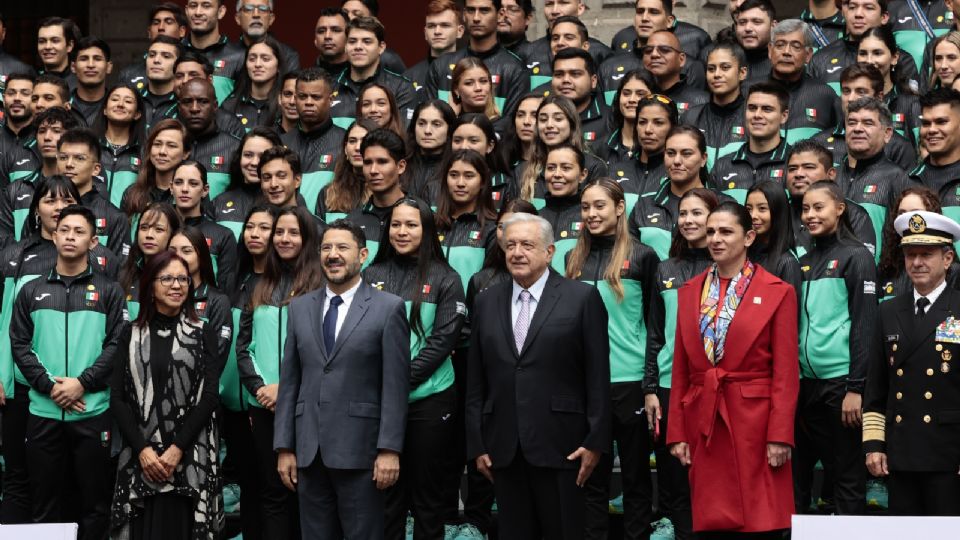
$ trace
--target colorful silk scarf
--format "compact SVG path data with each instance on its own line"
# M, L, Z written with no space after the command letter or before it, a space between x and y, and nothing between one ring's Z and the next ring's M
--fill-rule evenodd
M723 357L727 332L738 307L752 279L755 269L754 264L747 260L741 272L730 281L722 305L720 305L720 281L717 264L713 264L706 277L701 294L700 311L700 332L703 339L705 352L708 359L713 365L717 365Z

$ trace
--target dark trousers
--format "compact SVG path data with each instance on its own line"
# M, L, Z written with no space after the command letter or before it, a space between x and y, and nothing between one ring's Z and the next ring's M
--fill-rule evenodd
M613 439L617 444L623 490L623 523L625 540L646 539L651 535L652 503L652 485L649 466L649 455L651 451L649 427L644 410L644 397L641 382L611 384L611 394L613 405ZM585 539L607 539L609 525L609 488L613 465L612 448L603 454L599 463L585 485Z
M656 391L661 407L661 419L659 423L659 436L654 442L654 450L656 458L659 504L664 514L668 516L673 526L676 540L687 540L698 538L693 532L689 479L687 468L682 465L678 459L671 455L665 444L671 390L667 388L661 388Z
M889 497L889 514L904 516L960 516L960 475L955 471L917 472L891 471L887 479L887 485Z
M301 525L304 539L325 539L380 540L384 538L384 510L383 495L372 480L372 470L367 469L357 470L329 469L323 463L319 453L308 467L298 469L298 495Z
M464 521L473 525L486 534L492 523L492 506L494 502L493 484L477 470L475 460L467 460L464 416L467 376L466 362L468 355L468 349L458 349L454 351L453 362L455 373L455 385L457 389L457 413L455 417L455 440L449 466L449 480L444 483L448 491L444 496L445 518L448 523L456 523L459 519L459 502L462 498L464 505ZM466 492L461 494L461 477L464 471L466 467Z
M277 468L277 456L273 448L274 422L274 414L267 409L252 407L249 412L251 421L253 445L260 486L260 515L262 536L274 540L292 540L300 538L297 495L289 490L282 484Z
M561 469L539 467L529 464L518 446L513 462L505 467L493 469L495 494L498 505L498 527L500 540L573 540L584 539L584 501L583 490L575 484L579 468Z
M28 395L29 387L15 383L14 399L7 399L6 405L2 407L2 433L4 465L2 503L0 507L0 524L21 524L31 522L32 509L25 443L26 436L29 400Z
M842 426L841 409L846 392L846 378L824 380L801 379L795 434L796 449L792 460L795 488L795 505L798 513L807 513L811 503L811 490L814 467L818 460L823 463L825 479L833 478L833 495L837 515L857 515L865 513L866 481L866 472L864 455L862 451L862 433L860 427L849 428Z
M409 404L403 452L400 461L400 476L396 484L385 492L385 539L390 540L403 540L405 536L405 524L408 511L412 513L414 521L414 540L443 540L445 518L444 495L451 491L444 485L450 481L449 468L450 452L455 436L454 416L456 412L456 389L452 386L446 390Z
M78 538L82 540L106 539L109 531L110 507L116 474L115 464L111 458L111 439L112 419L107 412L85 420L66 422L29 415L27 422L26 452L33 506L32 518L35 523L60 523L73 521L70 511L74 506L80 513Z
M261 508L259 476L257 472L257 461L253 446L253 438L249 413L245 411L232 411L221 407L222 436L226 444L226 457L224 463L224 475L237 483L240 489L240 517L243 540L260 540L262 537L260 515L257 509Z

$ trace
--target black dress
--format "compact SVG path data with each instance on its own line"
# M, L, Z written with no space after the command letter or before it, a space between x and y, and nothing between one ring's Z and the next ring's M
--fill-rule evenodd
M131 325L124 331L111 385L111 407L123 438L113 510L112 538L124 540L199 540L216 538L222 518L222 504L215 444L211 447L209 443L216 440L216 422L214 413L218 402L218 372L216 331L202 323L157 314L138 340L139 331ZM156 484L143 477L139 461L140 452L149 444L159 456L173 444L184 454L169 482Z

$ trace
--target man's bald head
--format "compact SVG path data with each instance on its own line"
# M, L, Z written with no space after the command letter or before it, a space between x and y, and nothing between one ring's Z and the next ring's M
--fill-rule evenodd
M179 117L190 132L197 134L206 132L215 126L214 122L217 106L217 102L214 88L210 81L203 79L192 79L182 84L177 93L178 101Z

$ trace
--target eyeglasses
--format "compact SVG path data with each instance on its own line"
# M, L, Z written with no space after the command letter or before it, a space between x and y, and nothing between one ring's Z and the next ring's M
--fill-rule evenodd
M776 50L781 51L789 47L791 51L796 52L800 52L806 48L806 45L798 41L778 40L773 43L773 48Z
M645 56L653 53L655 49L661 56L665 56L674 53L678 53L683 52L678 49L667 45L648 45L641 48L642 55Z
M180 276L162 275L155 280L160 282L162 286L167 287L172 286L175 280L180 286L186 287L190 285L191 281L191 276Z
M272 8L268 5L243 4L241 7L241 11L248 14L254 11L258 11L262 14L266 14L271 12Z

